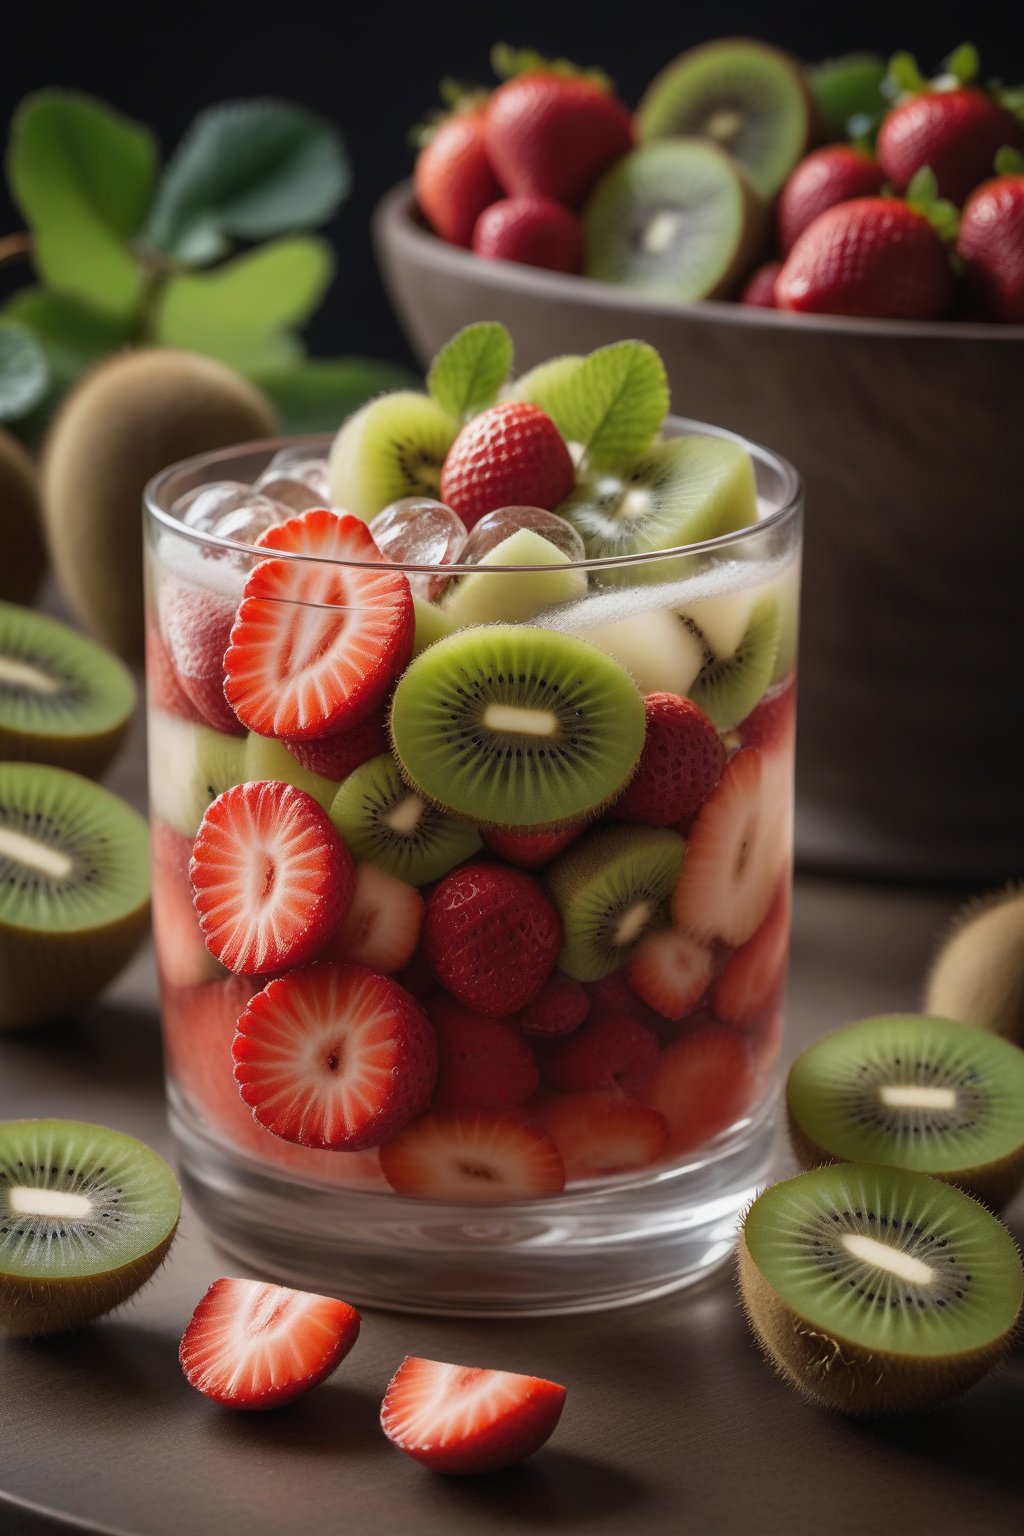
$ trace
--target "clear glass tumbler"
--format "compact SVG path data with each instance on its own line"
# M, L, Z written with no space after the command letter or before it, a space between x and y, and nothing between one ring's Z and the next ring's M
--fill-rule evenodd
M650 1297L696 1281L730 1254L739 1213L769 1171L777 1102L790 905L795 684L802 488L792 467L750 442L759 517L742 531L676 550L548 567L388 566L408 576L416 610L413 655L397 686L431 653L408 693L448 687L448 632L525 636L531 651L615 676L613 751L635 757L646 726L642 773L570 823L527 830L521 804L511 825L439 811L408 770L398 712L369 748L338 734L335 776L303 764L284 741L245 733L224 697L224 653L246 582L267 551L211 534L184 512L204 487L254 484L282 443L263 443L197 458L167 469L148 486L145 503L150 807L154 850L154 915L171 1124L190 1201L218 1245L271 1276L371 1305L463 1316L584 1311ZM378 969L437 1039L435 1087L381 1143L343 1151L302 1144L269 1131L236 1082L236 1027L269 977L233 974L208 952L195 912L189 866L195 837L210 803L231 786L256 781L286 782L312 795L354 850L362 926L305 963ZM484 1012L458 998L460 968L481 941L471 922L444 948L450 892L472 893L478 879L525 891L557 929L541 975L528 944L517 953L498 923L498 990ZM400 798L390 812L396 836L444 822L441 857L395 864L363 830L351 780L370 751ZM549 715L488 708L489 730L507 734L509 751L535 752L537 731L574 732L556 700ZM728 436L702 424L670 418L669 433ZM472 580L471 602L451 597ZM329 441L301 445L322 457Z

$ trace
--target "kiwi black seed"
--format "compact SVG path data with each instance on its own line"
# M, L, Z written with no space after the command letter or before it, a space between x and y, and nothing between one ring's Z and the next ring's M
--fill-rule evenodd
M0 1029L22 1027L72 1012L98 993L126 964L149 928L148 828L144 819L122 799L79 775L54 767L17 763L0 763Z
M443 461L460 427L431 397L414 391L398 390L381 396L361 408L343 424L331 448L328 471L335 505L367 521L398 499L411 496L437 498Z
M926 1012L947 1016L998 1034L1024 1047L1024 888L1018 885L969 903L957 916L928 973L923 1006Z
M459 631L435 643L411 663L395 690L391 719L392 740L404 774L428 801L478 824L495 827L556 826L572 822L614 799L633 773L642 751L646 725L642 695L628 673L601 649L574 637L524 625L494 624Z
M838 1161L866 1161L921 1171L959 1186L996 1208L1006 1203L1024 1179L1024 1051L996 1035L948 1019L910 1014L869 1017L826 1036L804 1051L791 1068L786 1088L790 1135L796 1156L804 1168Z
M1008 1230L974 1198L924 1174L863 1164L844 1164L812 1170L770 1187L753 1202L744 1220L738 1252L741 1295L754 1335L782 1376L811 1398L850 1415L880 1416L922 1412L961 1394L987 1374L1008 1351L1019 1321L1024 1284L1020 1256Z
M782 616L779 601L774 595L766 594L755 603L745 631L734 652L729 657L719 658L709 648L706 661L689 691L689 696L709 717L721 731L730 730L747 717L767 690L773 678L782 627Z
M435 880L480 849L482 841L474 825L438 809L405 783L393 758L387 752L361 765L341 783L330 809L331 818L358 863L372 865L410 885L419 885Z
M113 758L125 734L135 706L136 690L131 674L123 664L92 641L57 620L16 605L0 602L0 759L48 763L97 777Z
M81 1122L39 1119L0 1123L0 1333L19 1338L64 1332L123 1303L155 1272L173 1241L180 1213L180 1193L169 1165L146 1145L118 1131Z

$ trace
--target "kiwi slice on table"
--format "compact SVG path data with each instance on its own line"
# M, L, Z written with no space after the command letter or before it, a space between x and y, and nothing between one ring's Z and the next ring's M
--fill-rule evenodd
M1004 1205L1024 1180L1024 1051L996 1035L946 1018L908 1014L867 1018L828 1035L803 1052L791 1068L786 1087L790 1137L797 1158L804 1168L837 1161L865 1161L918 1170L959 1186L995 1207Z
M126 733L136 702L136 688L128 668L96 643L54 619L19 606L0 602L0 759L49 763L93 776L101 774L113 758Z
M931 967L926 981L924 1011L954 1018L996 1033L1024 1046L1024 888L1018 886L967 905L957 917Z
M444 604L445 612L456 627L493 622L524 622L543 609L579 599L587 594L587 575L571 562L566 554L537 532L527 528L521 528L499 543L480 560L476 571L462 576L448 591ZM546 568L499 572L494 567L517 565Z
M689 690L689 696L709 717L720 731L730 730L748 716L768 688L773 678L782 626L781 608L776 597L767 593L755 603L742 637L730 655L718 656L709 648L706 661Z
M823 61L806 68L805 73L816 106L826 141L844 140L850 136L850 119L860 119L869 127L887 110L890 104L882 89L888 70L887 62L880 56L869 53L856 53Z
M226 735L209 726L201 725L152 707L148 716L149 792L151 810L156 817L187 838L194 838L207 807L226 789L246 781L246 738Z
M741 1296L756 1338L780 1373L809 1397L854 1415L893 1415L927 1410L962 1393L983 1377L1009 1350L1019 1316L1024 1286L1020 1257L1009 1231L979 1203L958 1190L917 1172L868 1165L846 1164L812 1170L772 1186L756 1199L745 1216L739 1248Z
M19 1338L67 1331L120 1305L150 1278L164 1258L175 1236L180 1212L180 1192L166 1161L137 1139L105 1127L73 1121L42 1119L0 1123L0 1332Z
M241 782L274 781L288 783L310 794L325 810L329 812L338 788L338 782L310 771L298 762L282 741L251 732L245 742L241 757ZM235 761L229 753L228 761Z
M676 139L645 145L618 160L593 191L583 214L584 272L588 278L624 285L651 298L687 303L728 294L750 264L764 228L764 212L734 161L714 145L695 139Z
M387 752L361 765L343 781L329 809L331 818L357 862L371 864L406 883L417 886L437 879L481 848L481 840L475 826L436 808L404 781L394 760Z
M432 803L488 827L556 826L573 821L614 799L635 770L643 745L646 723L642 696L627 672L602 650L575 638L529 626L496 624L462 630L437 642L410 664L395 690L391 719L392 740L406 777Z
M563 946L557 966L580 981L594 981L626 965L645 932L668 921L668 901L681 873L685 852L684 838L666 829L631 826L602 827L584 835L556 861L547 874L547 884L563 919Z
M368 521L397 499L415 496L437 499L443 462L460 426L428 395L401 389L381 396L365 405L345 422L332 444L327 470L335 506Z
M664 68L648 88L636 112L639 136L644 142L692 135L713 142L741 165L757 193L764 201L772 200L811 143L815 112L813 100L799 65L790 55L756 39L721 39L690 49Z

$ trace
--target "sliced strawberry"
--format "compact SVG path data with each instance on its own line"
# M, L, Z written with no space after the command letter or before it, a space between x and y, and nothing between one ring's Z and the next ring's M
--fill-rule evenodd
M196 838L190 868L196 912L208 950L224 965L239 974L269 975L303 963L317 954L350 908L355 883L354 865L347 848L324 811L308 793L279 781L240 784L225 791L208 807Z
M384 563L365 522L316 508L269 529L259 540L261 547L319 559L267 558L249 575L225 657L225 695L241 723L260 734L298 739L328 737L368 717L382 704L390 686L412 655L414 612L407 576Z
M532 1049L512 1023L475 1014L441 992L426 1007L438 1039L439 1065L433 1100L434 1110L450 1111L480 1110L501 1112L517 1109L533 1095L539 1085L539 1070Z
M693 701L668 692L650 694L645 697L646 733L643 749L636 773L610 812L614 820L666 827L690 821L720 778L725 761L725 749L713 723Z
M653 1108L626 1098L620 1092L600 1091L551 1097L535 1107L534 1112L554 1138L565 1167L567 1181L611 1176L641 1169L653 1165L666 1155L668 1147L668 1127L663 1115Z
M428 898L423 934L424 949L435 976L447 990L470 1008L493 1017L511 1016L533 1000L553 970L561 947L562 924L556 907L542 887L528 874L502 865L482 863L458 867L443 878Z
M259 1122L277 1137L309 1147L355 1150L378 1145L420 1113L430 1101L437 1069L437 1043L428 1020L418 1003L394 981L357 966L321 964L278 978L253 997L239 1021L233 1045L234 1070L241 1094Z
M544 1077L551 1086L568 1093L629 1085L648 1076L655 1066L659 1052L659 1041L655 1033L639 1020L623 1013L603 1013L590 1019L568 1038L554 1042L544 1051L543 1064Z
M735 1123L748 1111L756 1090L749 1052L743 1038L728 1026L711 1024L697 1027L666 1050L648 1081L634 1091L637 1099L662 1113L668 1125L670 1151L676 1154L695 1150Z
M223 592L175 581L161 593L160 611L171 664L179 687L202 720L216 729L229 734L243 734L245 728L225 698L225 658L235 618L235 601Z
M179 988L191 987L225 974L223 967L213 958L205 944L197 920L189 877L189 867L192 850L190 841L154 818L151 823L152 873L152 921L154 945L161 978L170 985Z
M557 970L546 982L535 999L521 1011L518 1021L524 1036L557 1037L571 1033L584 1022L591 1010L591 998L583 984Z
M149 704L187 720L203 723L203 717L195 707L182 687L160 630L151 615L146 621L145 642L146 652L145 671L147 698ZM234 733L239 728L234 720L230 728Z
M384 711L379 711L333 735L314 740L289 740L284 743L299 763L308 771L339 783L363 763L389 750Z
M781 881L768 914L750 939L732 955L720 977L714 995L714 1009L720 1020L746 1029L757 1021L777 994L784 979L788 954L790 919L790 882L787 874Z
M749 716L736 728L743 746L767 749L782 748L791 743L796 724L796 693L795 676L791 675L788 679L766 692Z
M324 949L322 958L363 966L378 973L392 974L408 964L416 951L424 917L424 901L418 890L371 864L357 865L352 903L338 930Z
M630 984L641 998L658 1013L669 1020L680 1020L696 1007L707 989L712 973L711 951L683 929L669 928L650 932L643 939L626 972Z
M216 1280L198 1304L181 1340L179 1359L186 1378L195 1389L219 1404L241 1410L267 1410L289 1402L327 1378L356 1343L361 1315L347 1303L328 1297L249 1279L223 1278Z
M481 833L484 842L492 851L512 864L527 870L534 870L543 868L580 836L585 827L581 824L558 831L526 831L489 829Z
M564 1169L554 1141L544 1129L515 1113L466 1112L430 1114L421 1118L380 1148L381 1169L392 1188L400 1194L460 1203L498 1204L556 1194L565 1186Z
M564 1405L566 1388L550 1381L502 1371L446 1363L415 1357L407 1357L389 1384L382 1403L381 1424L387 1438L410 1457L440 1473L464 1475L499 1471L518 1464L538 1450L549 1438L557 1424Z

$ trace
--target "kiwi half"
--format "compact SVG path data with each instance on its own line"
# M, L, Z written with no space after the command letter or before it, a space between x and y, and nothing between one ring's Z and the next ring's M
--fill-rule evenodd
M689 690L689 695L721 731L729 730L747 717L768 688L774 673L782 625L781 609L776 597L764 594L755 604L742 637L731 654L721 658L708 649L707 659Z
M994 1032L1024 1046L1024 888L1010 888L967 905L958 915L929 971L925 986L924 1011L952 1018Z
M983 1206L962 1192L917 1172L845 1163L811 1171L772 1186L756 1199L745 1216L739 1248L739 1275L743 1303L756 1338L780 1373L809 1397L853 1415L891 1415L923 1411L961 1394L984 1376L1008 1350L1019 1318L1024 1285L1020 1257L1009 1233Z
M444 459L460 426L429 396L405 389L382 395L361 408L343 424L330 450L328 473L335 506L368 521L393 502L406 497L437 498Z
M150 808L155 816L186 838L193 839L207 808L224 790L247 780L246 764L247 738L227 735L208 726L195 723L150 706L147 722Z
M642 142L692 135L709 140L738 161L762 200L772 200L810 144L814 122L814 103L798 63L789 55L762 42L743 38L718 40L690 49L667 66L654 80L639 104L635 118Z
M109 765L126 733L136 702L135 684L127 668L98 645L58 621L24 608L0 602L0 759L40 762L73 769L88 776L98 776Z
M338 782L311 771L300 764L283 742L275 738L250 733L245 742L241 758L241 770L239 782L256 782L275 781L291 784L311 795L325 811L329 811L338 789ZM218 768L215 762L203 792L208 793L214 786ZM229 765L235 760L229 750L221 760L226 771L231 772Z
M603 651L576 638L529 626L494 624L462 630L435 643L411 663L395 690L391 718L392 740L406 778L431 802L481 825L494 827L555 826L573 821L613 800L634 772L647 729L642 696L629 675Z
M370 864L412 886L434 881L481 848L481 838L473 825L436 808L403 781L393 758L387 752L359 766L340 786L329 810L331 819L358 863Z
M105 1127L80 1122L42 1119L0 1123L0 1332L16 1337L46 1335L68 1330L121 1304L154 1274L174 1239L180 1212L180 1194L171 1169L161 1157L136 1139Z
M797 1159L804 1168L837 1161L867 1161L925 1172L962 1188L995 1207L1003 1206L1024 1180L1024 1051L997 1036L947 1019L922 1015L890 1015L865 1019L828 1035L803 1052L791 1068L787 1084L790 1137Z
M446 615L456 627L493 622L524 622L544 608L569 602L587 595L586 573L571 563L567 555L539 533L527 528L521 528L499 543L480 560L476 571L464 575L448 589L444 605ZM494 567L517 565L546 568L517 571L495 571Z
M126 964L148 929L149 909L148 829L145 820L126 802L87 779L61 769L33 764L0 763L0 1029L22 1027L75 1010L101 990Z

